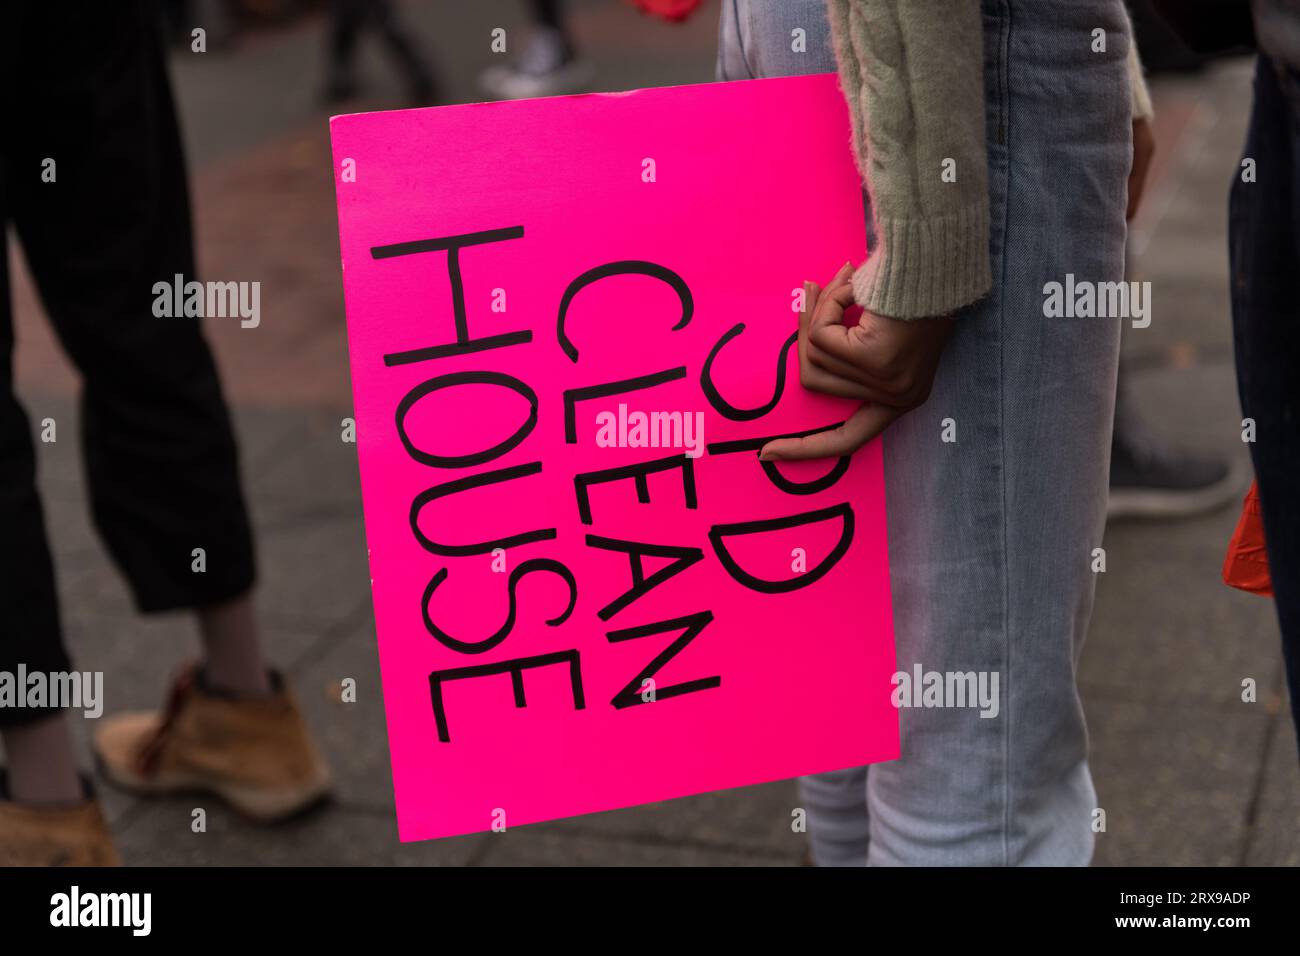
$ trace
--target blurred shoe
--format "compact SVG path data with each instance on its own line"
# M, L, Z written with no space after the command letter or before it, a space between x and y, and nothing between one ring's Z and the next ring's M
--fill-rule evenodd
M101 719L95 738L96 755L108 781L143 796L190 791L213 793L251 820L269 823L285 819L325 800L330 788L329 772L312 741L295 700L279 673L271 671L272 693L261 697L233 697L205 687L201 670L191 666L177 678L163 713L129 713Z
M1185 517L1212 510L1236 499L1244 487L1246 475L1221 459L1199 456L1171 449L1147 433L1145 427L1130 418L1126 421L1117 418L1112 447L1107 517Z
M16 804L8 799L4 779L0 775L0 866L57 866L98 867L119 866L120 862L98 802L88 782L84 802L68 806L40 806Z
M529 43L514 64L491 67L481 75L481 85L488 94L499 99L520 99L580 92L592 75L591 64L577 58L563 34L555 29L539 28L534 33Z

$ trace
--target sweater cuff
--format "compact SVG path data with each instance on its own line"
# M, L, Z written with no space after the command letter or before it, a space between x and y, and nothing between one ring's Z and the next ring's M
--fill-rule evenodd
M947 315L987 294L992 284L989 256L989 212L987 203L982 202L943 216L920 219L877 219L876 228L878 242L866 262L856 270L852 282L856 302L874 314L901 319Z
M1145 80L1143 68L1135 40L1131 39L1127 63L1132 89L1132 114L1133 121L1153 119L1154 115L1153 103Z

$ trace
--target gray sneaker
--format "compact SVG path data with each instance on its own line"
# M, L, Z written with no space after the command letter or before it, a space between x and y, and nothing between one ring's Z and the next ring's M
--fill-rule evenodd
M561 32L546 28L538 28L516 61L508 65L491 67L482 74L481 85L488 94L499 99L521 99L581 92L593 73L589 63L578 58Z
M1246 485L1246 472L1221 459L1196 455L1171 448L1150 434L1142 423L1127 417L1117 418L1112 444L1110 471L1110 489L1107 512L1108 518L1135 517L1182 517L1207 512L1239 498Z

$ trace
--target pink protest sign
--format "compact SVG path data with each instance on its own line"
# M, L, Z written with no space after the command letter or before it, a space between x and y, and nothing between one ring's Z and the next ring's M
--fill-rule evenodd
M890 702L894 661L880 442L847 459L771 466L756 457L765 438L823 428L844 420L852 404L804 392L797 379L795 294L805 278L823 281L866 249L861 192L848 145L850 121L832 75L335 117L332 132L363 501L399 829L403 841L487 830L891 759L898 755L898 717Z

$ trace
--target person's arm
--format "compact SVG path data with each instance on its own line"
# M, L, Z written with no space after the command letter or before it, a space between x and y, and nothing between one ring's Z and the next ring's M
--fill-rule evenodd
M984 296L991 288L982 15L979 0L827 0L841 84L852 116L854 155L872 201L878 242L867 262L856 270L852 282L856 302L879 316L915 318L948 314Z
M871 200L877 241L864 265L846 264L825 289L807 282L798 338L801 385L814 390L864 402L840 426L811 435L773 440L760 449L760 458L770 460L840 456L860 448L901 415L926 402L957 310L984 296L991 288L983 27L979 0L827 0L841 83L851 113L855 159ZM856 325L844 324L845 310L856 301L864 310Z
M872 201L878 243L863 266L846 263L825 289L807 282L798 338L801 385L814 390L864 403L839 426L810 435L772 440L759 451L763 460L827 457L852 453L902 415L927 401L947 338L958 321L950 315L990 290L988 179L982 19L979 0L827 0L842 85L852 117L854 155ZM1150 107L1135 51L1130 54L1135 114L1145 131ZM1130 187L1134 208L1150 150L1136 156ZM846 310L856 302L864 308L857 324L845 324Z

